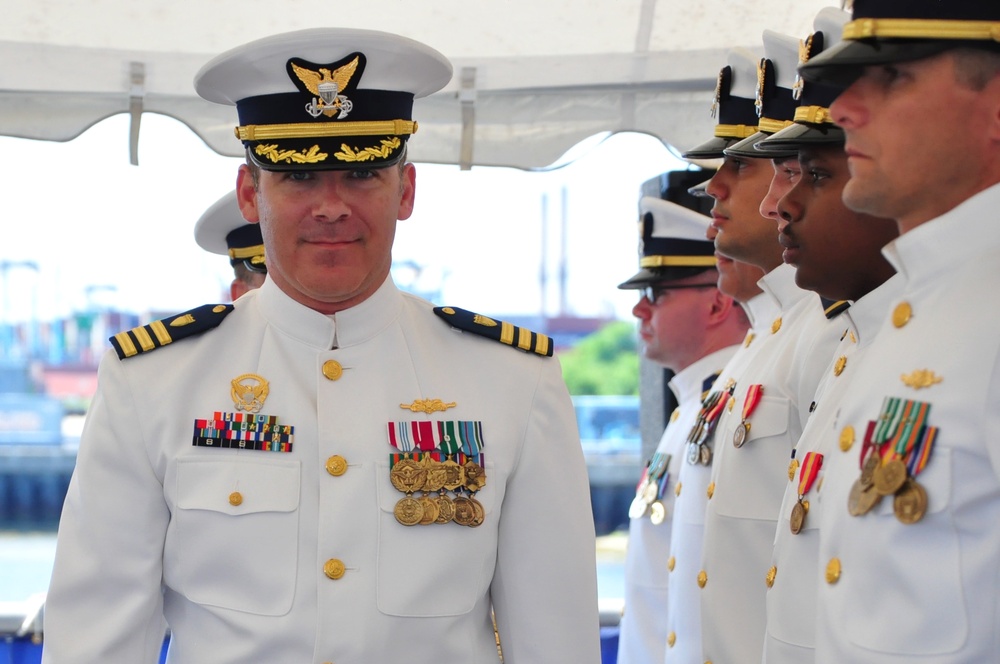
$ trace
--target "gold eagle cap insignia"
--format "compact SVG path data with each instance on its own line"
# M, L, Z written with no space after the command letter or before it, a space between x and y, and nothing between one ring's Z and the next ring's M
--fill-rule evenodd
M259 412L269 393L269 385L267 380L257 374L247 373L239 376L231 380L231 396L237 410L242 410L251 413Z
M332 71L325 67L321 67L316 71L297 65L294 61L290 63L295 74L308 90L317 96L321 96L320 83L334 83L337 87L337 93L345 89L357 70L360 56L356 56L352 61Z
M353 103L343 92L357 72L361 62L362 55L358 54L345 64L332 70L328 67L318 67L315 71L290 60L289 65L292 71L307 90L315 95L312 102L306 105L306 112L314 118L322 114L328 117L337 115L337 119L344 119L353 110Z

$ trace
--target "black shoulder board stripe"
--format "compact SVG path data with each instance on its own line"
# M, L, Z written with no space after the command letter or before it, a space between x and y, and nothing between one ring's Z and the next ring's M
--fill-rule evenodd
M824 308L824 313L827 319L832 319L838 316L850 307L850 302L846 300L842 300L834 301L823 298L820 299Z
M456 307L436 307L433 312L454 327L461 330L472 332L520 349L527 352L533 352L542 356L551 357L553 353L553 345L547 335L536 333L526 328L516 326L510 323L496 320Z
M164 346L174 341L198 334L218 326L226 315L235 308L230 304L209 304L152 323L119 333L109 339L119 358L124 359Z

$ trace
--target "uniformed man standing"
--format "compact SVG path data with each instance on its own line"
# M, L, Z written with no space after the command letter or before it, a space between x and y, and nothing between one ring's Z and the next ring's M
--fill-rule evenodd
M234 278L230 285L230 299L234 301L247 291L255 289L262 285L267 274L263 241L259 224L247 222L243 217L234 191L225 195L206 210L196 223L194 231L195 240L201 248L211 253L228 256L234 272Z
M702 405L708 390L747 332L748 323L745 313L732 298L719 292L713 243L705 238L709 223L708 217L675 203L647 196L640 200L640 270L618 288L641 290L642 296L633 309L646 358L675 372L669 384L678 404L641 479L630 512L629 538L625 566L625 610L622 618L617 663L622 664L661 662L669 645L673 659L686 649L700 662L700 639L689 638L679 643L670 623L697 622L697 604L687 608L677 599L686 584L696 591L693 581L673 576L671 558L680 550L693 559L700 558L702 530L699 522L674 520L676 506L689 495L682 492L686 474L705 467L700 456L690 465L688 450L702 450L690 435L695 426L704 426ZM673 617L671 608L680 603L681 616ZM703 507L702 496L689 496Z
M778 197L765 198L769 190L789 189L795 180L791 176L780 180L768 156L753 150L753 144L793 119L794 105L773 103L777 98L790 102L798 53L798 39L765 32L765 56L746 72L733 71L721 77L717 99L720 120L713 139L683 154L690 158L724 157L723 163L705 190L716 199L712 212L717 252L758 266L766 273L758 283L771 303L767 326L737 367L726 367L717 387L727 393L726 407L719 413L705 519L705 536L701 566L695 577L701 590L703 661L728 664L760 661L764 635L765 586L763 575L768 566L783 492L788 458L808 418L810 403L843 329L833 328L817 295L796 286L794 267L782 264L782 248L777 241L777 211L771 209ZM724 86L730 76L733 88ZM843 308L832 307L831 316Z
M256 663L497 662L494 616L506 664L554 662L597 664L600 657L593 526L586 470L571 403L548 337L460 309L440 308L397 290L389 275L395 223L411 216L416 172L405 160L406 141L417 128L411 116L412 101L447 84L453 69L441 54L417 42L381 32L320 28L270 37L227 52L205 65L196 78L197 92L211 101L235 104L248 160L237 176L237 199L246 220L261 224L269 278L233 304L209 306L117 335L100 368L100 386L88 419L63 516L46 613L45 662L155 663L166 623L171 632L168 662Z
M888 302L897 294L900 278L879 251L899 234L894 221L851 211L841 202L841 192L849 177L843 132L829 121L829 104L839 91L835 88L798 81L799 101L795 123L756 144L760 151L796 149L802 177L778 200L779 236L785 262L795 267L796 283L830 300L848 300L852 305L836 319L843 329L841 340L813 398L808 421L788 461L788 475L775 535L771 564L765 575L767 618L763 661L767 664L808 664L814 660L819 531L822 509L837 509L822 500L822 486L829 478L824 461L836 452L839 442L834 425L843 395L859 388L854 379L864 362L879 360L865 356L879 328ZM814 23L815 31L803 43L802 57L809 59L836 42L849 15L833 7L820 11Z
M991 305L1000 286L1000 227L997 223L1000 191L1000 4L978 0L856 0L842 43L809 60L800 69L806 80L831 81L848 87L830 106L830 118L845 131L850 178L843 191L843 201L855 211L896 219L901 235L883 251L902 277L901 293L886 305L882 326L842 403L834 429L840 443L829 459L821 496L816 662L826 663L996 662L1000 659L1000 501L1000 319Z

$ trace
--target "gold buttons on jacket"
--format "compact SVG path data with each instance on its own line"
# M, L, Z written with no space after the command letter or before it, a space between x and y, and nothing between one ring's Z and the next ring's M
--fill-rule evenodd
M848 452L852 447L855 440L855 432L852 426L848 425L841 432L839 440L840 449L844 452Z
M328 473L333 476L342 476L346 471L348 466L346 461L341 455L333 455L327 459L325 466Z
M714 494L715 487L715 483L711 482L708 486L706 491L708 500L711 500Z
M840 356L836 361L834 368L834 375L837 376L841 375L847 363L847 359L846 356Z
M242 493L235 491L230 494L228 499L231 506L238 506L242 504L243 500Z
M775 566L771 566L767 572L765 579L767 587L770 588L772 587L775 579L777 570Z
M707 583L707 571L701 570L697 577L697 583L700 588L704 588Z
M772 322L771 329L772 334L776 334L780 329L782 325L782 317L778 317Z
M799 464L798 459L792 459L789 463L787 474L790 481L794 481L796 471L797 471Z
M676 642L676 633L673 631L669 631L667 638L667 643L668 647L672 648Z
M673 571L675 567L675 557L671 555L668 559L667 564L668 571Z
M341 364L334 360L328 360L322 364L322 373L328 380L335 381L340 379L343 373L343 369Z
M330 559L324 564L323 569L325 575L332 580L337 580L343 577L346 568L342 561L335 559Z
M904 301L897 305L893 312L892 317L893 325L897 328L901 328L909 322L912 316L912 308L910 304Z
M670 418L670 422L674 422L679 418L680 414L679 408L675 408L672 412Z
M825 578L828 584L834 584L838 582L841 574L841 564L839 558L832 558L826 567Z
M675 486L675 491L674 489L675 496L680 496L682 488L682 483L678 481Z

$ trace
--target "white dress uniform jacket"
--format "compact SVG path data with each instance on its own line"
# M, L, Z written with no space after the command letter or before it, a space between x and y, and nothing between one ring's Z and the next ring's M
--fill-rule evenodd
M836 431L854 430L855 444L831 457L822 491L823 508L820 521L816 661L821 663L884 664L979 663L1000 661L1000 411L1000 321L995 304L1000 283L1000 223L1000 185L996 185L941 216L906 233L882 250L904 280L902 292L887 308L885 321L855 379L857 387L844 396ZM895 517L893 496L886 496L872 511L857 517L848 513L848 494L860 474L859 465L867 423L878 418L885 396L930 404L926 424L938 432L925 467L915 478L927 491L927 513L916 523L904 524Z
M112 352L102 360L98 393L88 415L77 466L65 504L46 612L44 661L50 664L139 664L157 661L165 619L172 632L168 661L186 664L440 662L495 663L498 658L490 610L494 608L506 664L565 662L597 664L600 657L593 526L586 471L572 407L557 361L530 355L473 334L456 331L432 313L430 303L400 292L389 280L366 302L328 317L290 300L270 280L242 298L216 329L120 362ZM479 528L454 523L404 526L394 518L394 507L403 495L390 483L387 423L412 420L481 421L487 482L476 495L486 515ZM234 409L230 381L249 372L268 380L270 388L260 412L295 427L292 452L250 451L193 446L193 420ZM452 408L428 414L404 407L422 399L440 399ZM347 462L343 474L327 472L335 455Z
M701 591L696 581L701 568L705 513L708 499L707 494L711 476L711 465L693 464L684 462L678 477L681 488L675 500L669 558L667 563L670 575L667 609L667 648L664 660L667 664L703 664L701 617ZM742 305L751 323L751 327L742 343L726 363L711 391L724 390L731 376L739 374L761 345L758 341L764 338L765 331L769 334L771 322L778 313L777 305L770 296L761 293ZM713 450L718 443L713 433L706 443Z
M641 664L662 662L668 643L669 560L678 524L674 523L675 505L680 499L681 478L688 464L684 461L687 437L700 411L705 381L717 374L736 350L735 346L711 353L674 375L668 384L678 402L656 450L657 454L668 455L667 476L658 499L665 508L665 519L654 524L648 511L640 517L630 519L628 544L625 565L625 612L621 620L617 664Z
M844 330L841 341L823 377L814 400L816 405L794 450L794 460L789 462L787 482L776 529L771 566L767 573L768 587L766 597L767 619L763 661L767 664L808 664L814 661L816 598L820 512L825 507L821 490L827 479L826 463L832 454L839 454L839 433L834 424L844 395L859 388L854 378L865 361L878 362L877 358L865 358L886 314L887 308L901 288L901 277L896 275L854 303L834 321ZM817 476L801 497L808 506L805 520L798 534L792 534L790 522L793 508L799 500L801 470L809 453L820 454L822 459Z
M760 661L765 631L765 573L770 563L776 523L786 482L789 456L805 425L816 389L839 341L843 327L826 319L819 296L794 285L794 268L783 264L770 272L758 283L778 304L781 312L755 355L735 380L733 396L717 427L710 496L706 511L702 567L698 580L702 588L702 624L705 661L722 664ZM751 427L742 448L733 444L735 430L740 427L748 388L756 384L763 385L762 397L749 418Z

